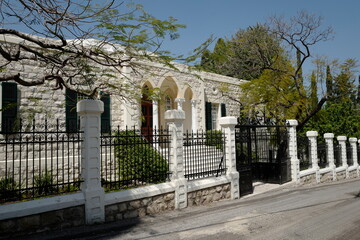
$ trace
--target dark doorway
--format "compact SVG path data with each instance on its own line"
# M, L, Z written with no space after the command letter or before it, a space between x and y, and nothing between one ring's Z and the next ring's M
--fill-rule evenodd
M141 128L141 132L143 136L146 136L146 138L150 139L153 131L153 105L151 99L149 99L147 94L145 93L148 92L148 88L146 86L143 90L143 97L141 103L142 119Z

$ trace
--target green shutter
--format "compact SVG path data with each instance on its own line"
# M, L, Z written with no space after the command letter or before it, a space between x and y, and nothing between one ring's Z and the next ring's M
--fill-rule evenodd
M110 132L111 128L109 127L111 126L110 123L110 95L108 94L101 94L100 92L101 96L100 100L103 101L104 105L104 111L101 115L101 132Z
M65 101L66 109L66 131L69 132L75 132L78 130L77 113L76 109L77 99L77 92L74 91L69 89L66 89L66 97Z
M1 113L2 119L1 118L2 122L1 121L2 132L11 132L16 130L14 129L17 116L18 106L17 107L18 100L17 87L17 83L9 82L3 82L2 85L2 115Z
M211 102L205 102L205 112L206 126L206 130L212 130L212 106Z
M221 103L221 117L226 117L226 105L223 103Z

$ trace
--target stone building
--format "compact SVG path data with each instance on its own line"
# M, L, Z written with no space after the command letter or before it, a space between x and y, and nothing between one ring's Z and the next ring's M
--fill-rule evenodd
M120 81L126 81L131 83L131 94L124 90L112 90L111 92L99 95L100 99L104 101L105 109L102 115L102 127L104 131L116 126L123 128L127 126L145 129L151 129L165 126L164 114L167 109L181 109L185 111L186 117L183 130L188 131L219 129L219 118L223 116L238 116L240 106L235 102L230 100L221 93L221 89L226 87L228 95L235 96L239 95L241 80L216 74L191 70L185 65L175 63L178 71L154 62L142 62L137 64L141 67L135 72L129 67L123 67L126 78L119 76ZM51 122L58 118L61 123L66 122L66 128L70 130L77 125L76 103L81 97L75 92L67 90L52 90L47 84L31 87L25 87L13 82L5 82L1 83L0 100L2 129L12 127L20 117L24 122L31 122L34 118L38 122L47 119ZM16 62L8 65L5 71L15 72L36 78L39 73L45 71L46 67L34 62ZM148 91L158 92L159 96L156 100L148 98ZM7 39L7 43L11 40Z

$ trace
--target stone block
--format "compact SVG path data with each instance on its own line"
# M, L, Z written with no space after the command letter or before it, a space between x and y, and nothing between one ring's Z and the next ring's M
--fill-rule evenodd
M123 215L124 219L133 218L135 218L139 216L138 214L138 210L136 209L132 210L130 210L124 213Z
M32 232L37 228L40 226L40 215L30 215L32 216L23 217L19 219L18 220L18 226L20 231L23 231Z

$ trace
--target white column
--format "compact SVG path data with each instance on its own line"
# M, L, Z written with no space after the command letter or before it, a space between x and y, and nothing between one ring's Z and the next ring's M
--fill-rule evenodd
M153 106L152 107L153 111L152 116L153 126L152 124L153 129L159 129L159 119L158 102L154 100L152 102Z
M297 120L287 120L288 129L289 141L289 154L291 162L291 173L292 181L293 181L297 184L301 183L300 182L300 162L298 158L297 149L297 136L296 127L298 124Z
M198 123L197 125L198 121L197 110L196 106L197 102L196 100L191 100L191 104L192 108L191 113L192 111L192 132L197 132L198 128Z
M184 170L183 147L183 124L185 117L185 112L181 110L169 110L165 112L165 120L167 121L169 129L171 135L170 154L170 160L169 164L170 166L170 170L172 173L171 177L171 181L175 183L175 209L181 209L187 207L187 181L184 176Z
M350 138L349 137L350 146L351 144L352 154L352 158L353 166L357 166L357 157L358 159L357 152L357 138L352 138L354 137Z
M332 133L326 133L325 132L324 137L326 143L327 151L327 160L329 164L329 168L333 169L332 170L333 176L333 181L337 180L336 179L336 173L335 169L336 169L335 163L334 152L334 143L333 145L334 134Z
M349 178L348 166L347 161L346 147L346 143L347 137L345 136L338 136L337 139L341 148L341 153L340 153L342 165L342 167L345 167L346 174L346 178Z
M307 138L308 137L310 145L310 157L312 165L312 168L319 168L318 163L317 143L317 141L318 131L309 131L307 132L306 133Z
M100 153L100 132L101 114L104 108L102 100L83 100L77 103L77 111L80 117L80 130L83 131L83 142L81 145L81 176L83 180L81 184L81 189L84 194L85 202L85 211L86 223L89 224L100 223L105 221L104 199L104 190L101 186L101 175L100 173L101 169L100 164L101 160Z
M240 197L239 186L239 174L236 168L236 155L235 132L235 127L237 123L237 119L236 117L232 117L228 116L230 117L222 117L219 122L221 127L225 134L225 154L227 171L226 174L229 179L230 177L231 183L231 199L236 199Z
M312 165L312 169L315 169L316 171L316 180L318 184L320 181L320 176L318 162L317 144L317 140L318 132L316 131L308 131L306 134L307 138L308 137L310 144L310 157Z
M183 98L176 98L175 101L177 104L177 110L183 110L183 104L185 101L185 99Z
M346 143L347 137L345 136L338 136L337 139L341 148L340 159L341 157L342 166L347 167L348 167L347 163L346 148Z

